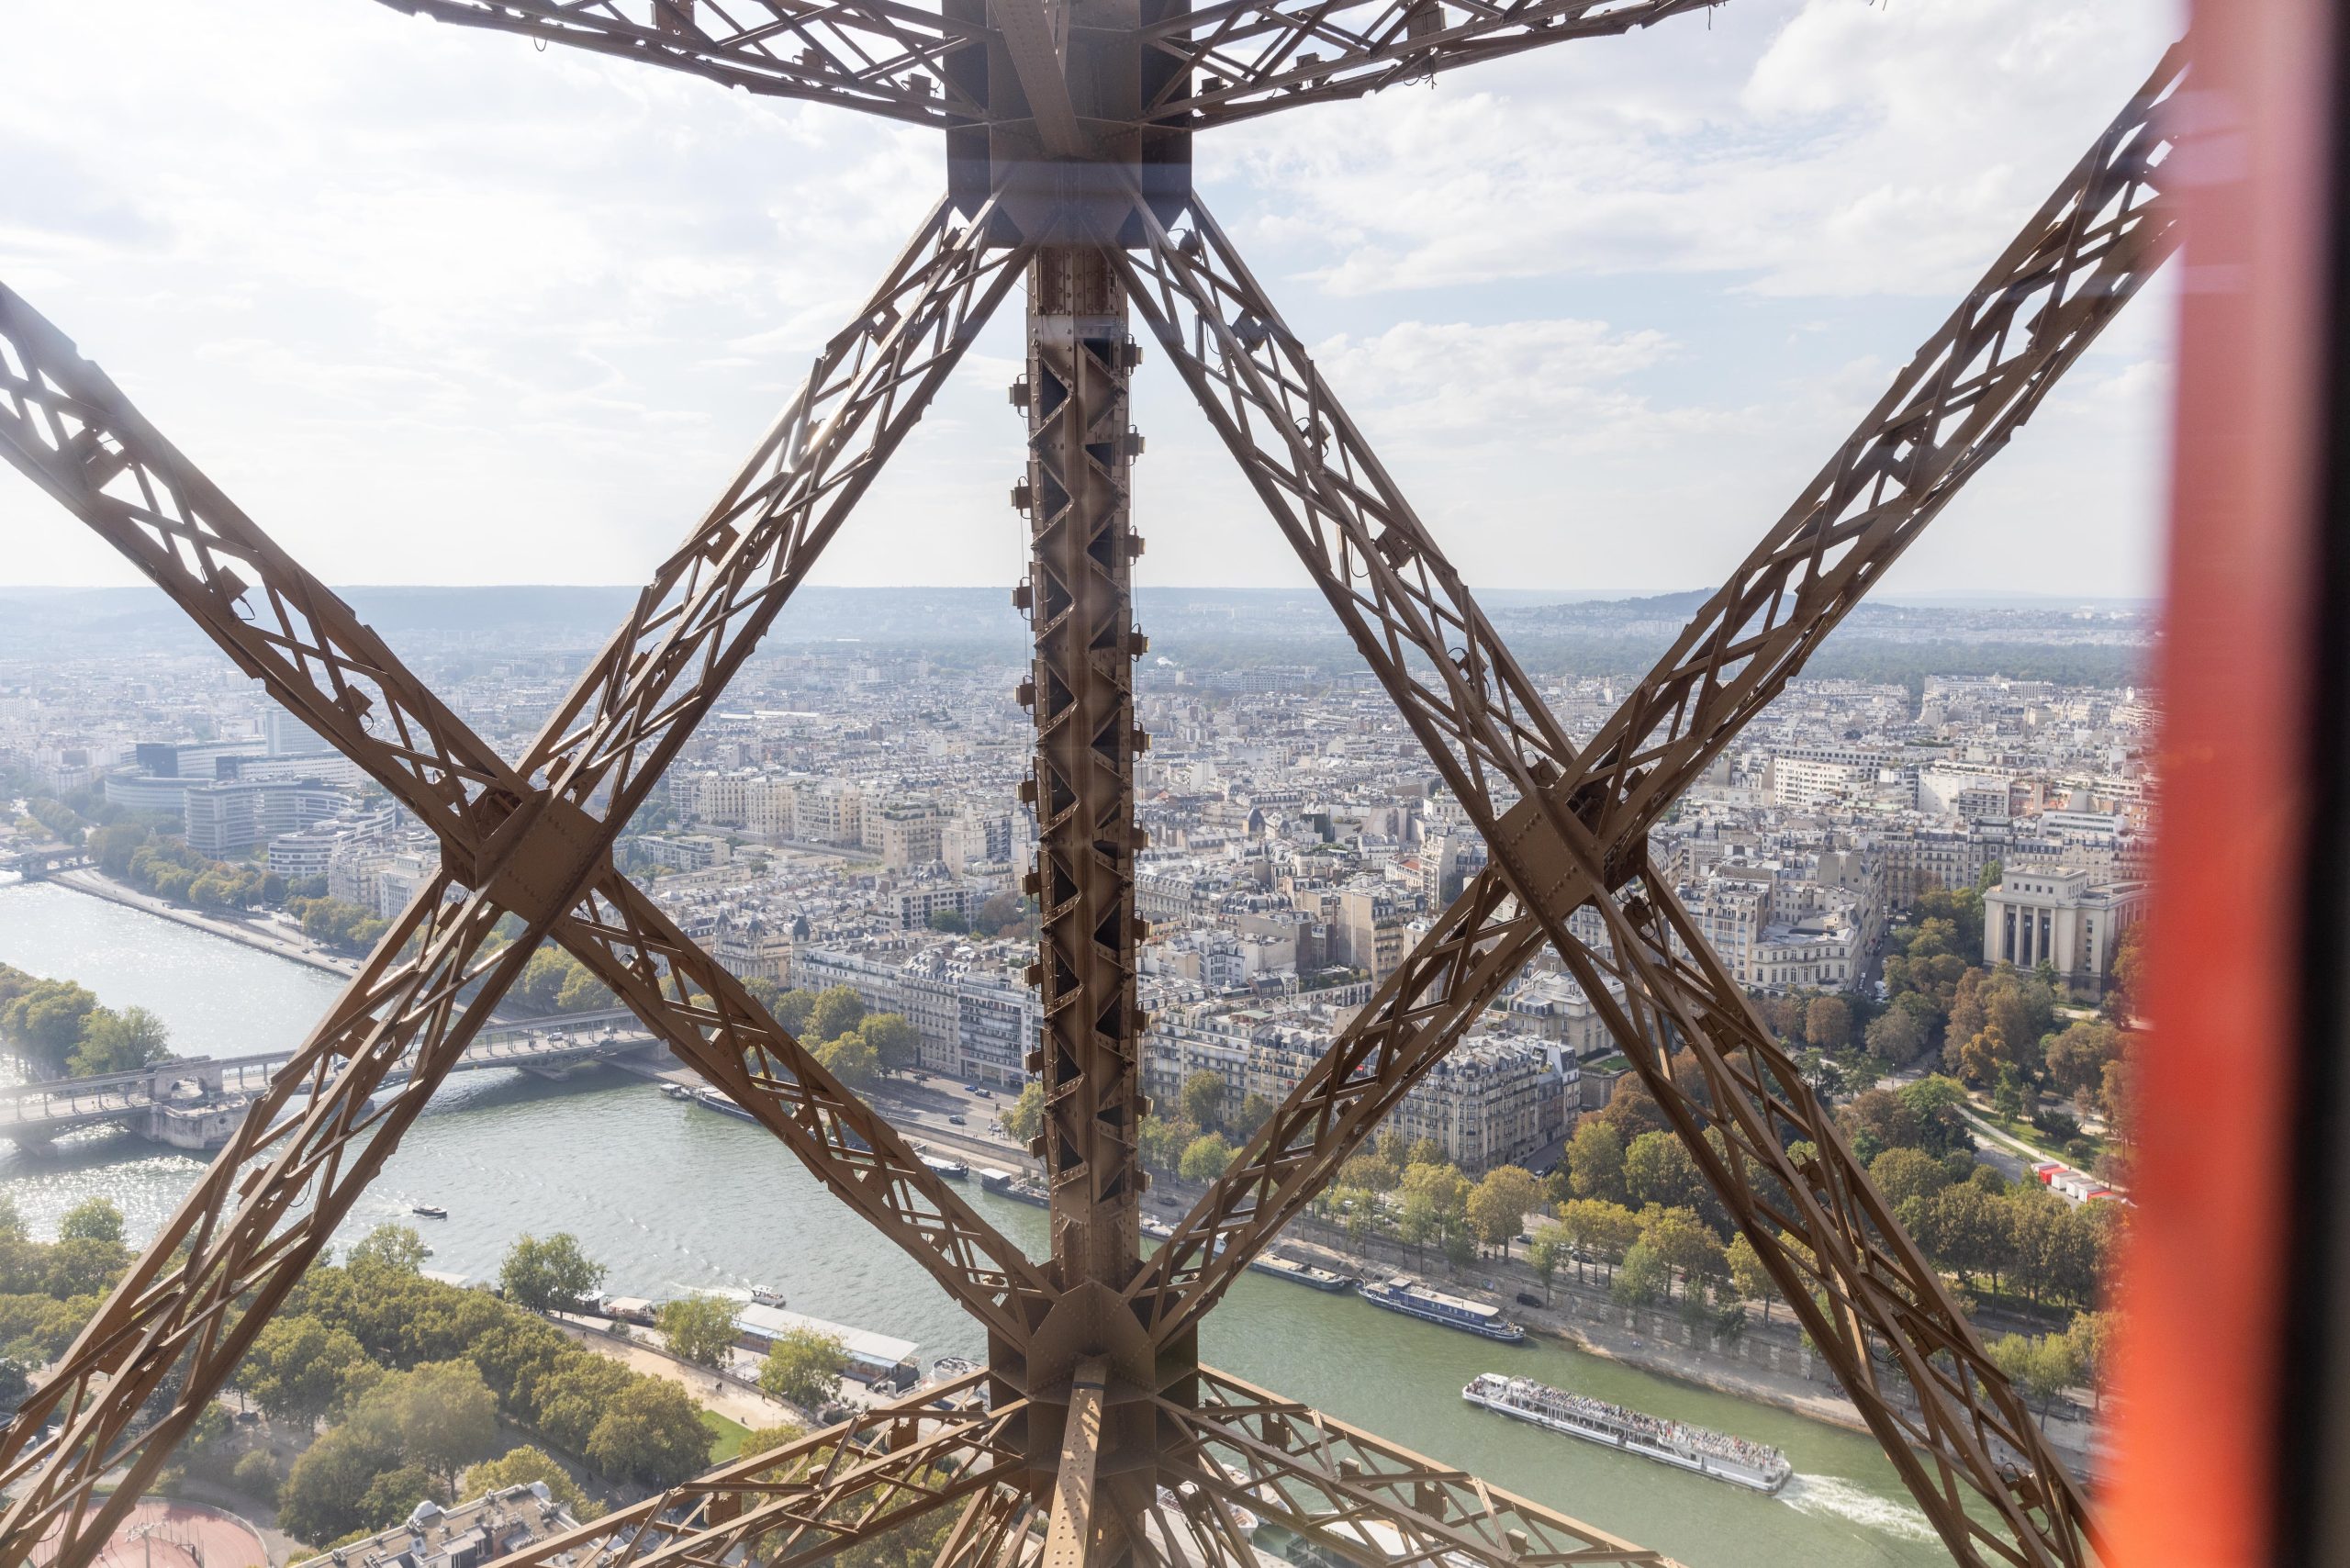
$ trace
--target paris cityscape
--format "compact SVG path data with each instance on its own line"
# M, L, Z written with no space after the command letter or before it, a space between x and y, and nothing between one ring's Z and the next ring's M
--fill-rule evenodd
M1782 1036L2073 1462L2094 1473L2105 1335L2100 1274L2128 1211L2129 977L2152 837L2143 606L1894 607L1848 632L1776 702L1651 834L1649 851ZM17 1125L58 1110L64 1133L21 1138L0 1170L19 1239L7 1348L21 1378L65 1350L87 1282L54 1254L86 1231L131 1249L185 1191L237 1092L207 1094L176 1060L285 1049L439 863L428 829L182 633L119 651L140 590L18 594L0 666L0 735L16 803L0 857L28 873L0 894L1 1024L26 1084L149 1070L152 1093L134 1108L12 1091ZM684 1074L590 974L552 946L526 969L500 1019L602 1051L458 1081L411 1138L499 1143L551 1159L525 1205L501 1189L523 1166L404 1153L338 1249L372 1292L514 1287L518 1243L564 1244L574 1277L520 1295L683 1397L630 1438L565 1427L492 1381L494 1413L437 1464L367 1470L361 1394L447 1361L350 1298L321 1297L306 1331L272 1330L233 1402L264 1413L271 1437L187 1465L192 1497L225 1488L291 1552L404 1521L415 1505L543 1479L578 1516L694 1473L743 1432L794 1427L983 1347L903 1281L875 1295L825 1279L880 1265L852 1230L746 1246L731 1222L694 1225L686 1255L616 1221L614 1183L649 1193L668 1226L695 1205L688 1171L757 1170L765 1136L721 1106L662 1095ZM1014 797L1031 740L1008 590L812 590L803 625L749 666L615 848L620 865L925 1149L1013 1227L1034 1225L1035 1097L1020 1043L1035 1036L1033 816ZM1248 1281L1254 1314L1310 1318L1338 1305L1308 1286L1410 1274L1517 1322L1600 1392L1783 1445L1796 1468L1786 1549L1821 1562L1933 1561L1932 1537L1843 1429L1857 1426L1572 975L1538 958L1276 1249L1301 1275ZM1270 590L1143 593L1158 640L1136 691L1151 747L1137 767L1145 1082L1154 1108L1140 1139L1154 1215L1174 1221L1483 863L1477 841L1346 645ZM510 746L533 730L576 671L608 606L574 592L520 589L358 593L476 730ZM1580 735L1602 722L1679 602L1516 603L1496 612L1529 650L1553 640L1618 672L1539 671L1550 703ZM1699 1560L1757 1527L1738 1500L1676 1478L1665 1513L1639 1503L1639 1461L1609 1525ZM1452 1326L1348 1322L1400 1357L1495 1362ZM776 1298L863 1358L809 1368L773 1355ZM1472 1426L1549 1486L1592 1512L1577 1456ZM239 1026L240 1002L143 977L126 948L172 944L170 971L284 1015L275 1038ZM1296 1383L1306 1347L1255 1350L1258 1329L1218 1356ZM1401 1440L1444 1450L1461 1417L1439 1406ZM676 1321L679 1305L724 1304L718 1325ZM589 1135L629 1170L561 1147ZM565 1289L620 1316L572 1312Z
M2247 563L2184 570L2208 444L2177 412L2214 385L2262 410L2260 451L2317 425L2184 364L2292 334L2192 328L2253 264L2169 264L2266 228L2188 215L2292 159L2238 157L2238 61L2185 27L2194 0L127 0L118 17L73 6L0 20L28 70L0 111L0 1568L2090 1568L2146 1539L2149 1414L2179 1426L2180 1297L2295 1294L2218 1349L2327 1389L2331 1242L2250 1260L2278 1223L2239 1178L2287 1158L2314 1175L2337 1075L2321 1027L2294 1071L2234 1073L2214 1055L2215 1105L2299 1085L2291 1147L2183 1183L2182 1057L2325 1020L2324 962L2199 995L2182 961L2179 889L2222 868L2214 758L2183 724L2272 715L2285 673L2221 700L2203 599L2271 580ZM2333 820L2301 810L2326 734L2278 759L2255 831ZM2301 952L2285 925L2227 925L2212 952ZM2322 935L2331 827L2310 827L2311 931ZM2182 1273L2176 1221L2237 1266Z

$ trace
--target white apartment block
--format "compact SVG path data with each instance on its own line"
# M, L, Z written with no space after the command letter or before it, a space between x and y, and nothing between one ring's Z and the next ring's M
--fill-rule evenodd
M2148 899L2148 884L2133 881L2093 885L2086 869L2011 874L1985 894L1985 952L1991 960L2030 969L2045 961L2053 966L2061 983L2076 997L2094 999L2102 994L2120 937L2143 913Z

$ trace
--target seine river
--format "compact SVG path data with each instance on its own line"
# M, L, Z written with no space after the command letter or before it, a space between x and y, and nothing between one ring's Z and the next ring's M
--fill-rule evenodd
M1263 1276L1245 1276L1206 1324L1202 1350L1206 1361L1700 1568L1922 1568L1949 1561L1869 1439L1671 1382L1549 1343L1508 1348ZM362 1202L354 1233L431 1202L450 1210L447 1221L419 1220L440 1269L488 1276L517 1235L570 1230L610 1269L608 1289L648 1296L757 1282L785 1291L793 1308L918 1341L924 1356L982 1353L981 1337L917 1266L854 1219L757 1126L666 1099L643 1080L593 1071L565 1086L488 1070L453 1078ZM234 1054L294 1044L337 991L331 976L77 892L38 885L0 885L0 962L86 984L110 1005L145 1004L168 1021L181 1054ZM1766 1499L1507 1421L1462 1404L1459 1388L1481 1370L1512 1370L1660 1415L1700 1422L1784 1448L1798 1473L1780 1498ZM102 1132L39 1157L0 1152L0 1183L40 1235L74 1202L102 1193L125 1210L135 1241L151 1232L193 1182L198 1163ZM974 1189L970 1197L992 1223L1034 1250L1043 1248L1043 1212Z

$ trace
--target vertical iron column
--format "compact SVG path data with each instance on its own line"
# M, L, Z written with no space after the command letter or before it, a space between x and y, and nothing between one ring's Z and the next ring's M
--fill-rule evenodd
M1033 706L1038 743L1033 788L1039 828L1038 859L1030 885L1040 904L1041 1050L1030 1061L1044 1085L1041 1152L1049 1183L1053 1263L1064 1288L1090 1280L1118 1289L1139 1264L1139 1040L1143 1021L1136 1009L1134 857L1142 837L1134 819L1134 756L1147 743L1134 722L1132 667L1141 642L1132 624L1130 562L1141 546L1130 529L1128 380L1136 354L1128 332L1125 293L1109 260L1094 247L1044 248L1030 265L1025 396L1030 443L1024 504L1032 527Z

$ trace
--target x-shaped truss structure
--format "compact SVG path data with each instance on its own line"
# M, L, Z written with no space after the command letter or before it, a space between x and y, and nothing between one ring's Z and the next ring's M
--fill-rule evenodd
M1707 0L944 0L936 12L895 0L382 0L397 8L664 65L763 94L838 103L946 132L950 190L718 501L656 570L626 621L519 761L493 752L332 593L285 554L22 298L0 286L0 452L170 595L235 662L433 829L444 861L44 1385L0 1434L0 1564L45 1537L67 1568L88 1562L327 1241L542 940L576 956L685 1061L743 1104L832 1190L923 1265L988 1332L986 1372L723 1469L508 1562L799 1563L959 1503L939 1568L1250 1562L1246 1516L1271 1518L1362 1567L1662 1562L1660 1556L1197 1363L1200 1319L1535 954L1548 947L1584 991L1959 1562L2079 1565L2093 1550L2085 1499L1836 1126L1644 853L1647 831L2030 413L2176 244L2160 113L2186 70L2174 50L1588 745L1573 745L1188 181L1195 130L1550 42L1648 26ZM1027 1064L1043 1082L1052 1255L1036 1262L989 1225L611 863L610 846L990 315L1025 277L1027 473L1013 496L1032 533L1034 767L1043 1030ZM1138 310L1490 847L1490 860L1154 1255L1141 1254L1136 967L1133 668L1130 377Z

